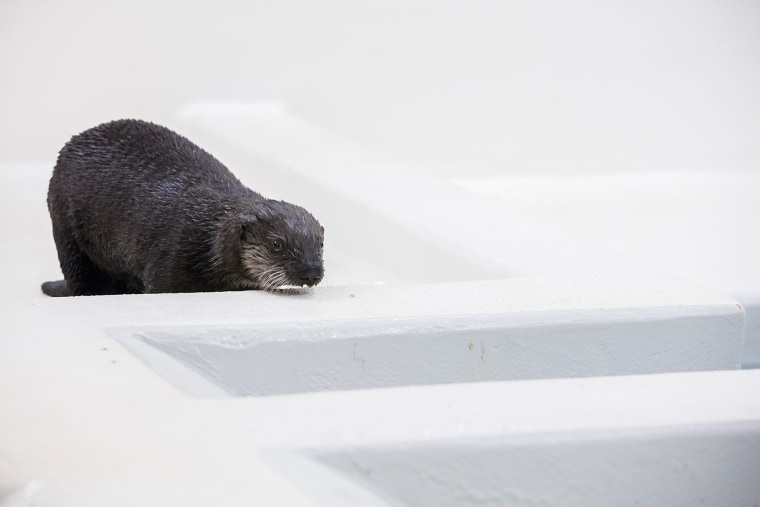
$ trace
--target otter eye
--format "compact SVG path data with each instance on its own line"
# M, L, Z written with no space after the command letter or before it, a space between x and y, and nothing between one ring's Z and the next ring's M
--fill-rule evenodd
M274 251L277 252L281 251L282 247L282 244L280 240L275 239L274 241L273 239L272 246Z

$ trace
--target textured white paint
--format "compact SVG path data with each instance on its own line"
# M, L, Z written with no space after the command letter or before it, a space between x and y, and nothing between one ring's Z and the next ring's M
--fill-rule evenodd
M537 2L486 0L476 2L381 0L358 2L349 0L246 2L239 0L204 2L133 0L127 5L85 0L44 3L5 0L0 3L0 60L3 64L0 135L0 158L41 158L54 154L71 133L115 117L136 116L173 124L177 107L192 101L219 98L259 101L274 98L286 100L299 115L347 134L365 145L437 174L463 171L500 176L506 172L535 173L638 172L674 168L690 171L751 169L760 166L760 94L758 7L757 2L641 2L631 0L604 4L591 0Z
M358 505L758 505L760 371L734 371L417 386L337 392L341 388L559 375L730 368L738 361L743 311L732 299L693 285L694 281L737 299L747 311L745 361L760 361L757 219L757 140L760 129L757 5L751 2L692 2L686 7L667 2L406 2L400 1L178 2L24 2L0 1L0 61L4 63L0 104L0 158L45 158L45 165L7 163L0 167L0 281L0 506L5 507L225 505L354 507ZM143 117L183 129L259 191L307 205L328 225L328 272L323 286L298 296L254 293L113 297L53 301L40 295L39 282L59 277L43 196L56 152L72 133L121 115ZM186 397L164 378L199 396L218 396L221 390L130 333L136 332L177 352L218 342L224 361L242 357L246 363L218 369L242 390L328 390L320 393L203 400ZM247 100L283 99L291 108L194 106L178 122L174 109L189 101L232 97ZM472 331L493 348L468 350ZM284 374L291 363L309 373L293 380ZM572 174L573 178L536 178L536 174ZM617 173L615 177L580 176L589 173Z
M577 272L613 277L609 281L611 291L621 287L617 279L624 273L632 280L657 273L678 276L737 298L754 314L760 294L760 244L753 218L760 214L760 178L757 171L694 174L682 172L557 176L506 176L473 178L468 167L452 180L437 178L370 152L343 137L297 117L279 104L200 103L188 106L181 112L189 131L239 167L258 167L262 171L243 172L242 178L275 192L285 192L317 213L330 230L330 247L340 251L338 270L351 255L364 261L363 267L381 265L389 280L430 281L526 276L562 277ZM747 327L745 364L757 364L760 333L752 323ZM368 277L379 272L369 268Z
M85 419L70 412L81 403L48 413L56 416L55 433L46 425L31 425L15 433L18 448L5 445L5 458L28 456L36 445L57 452L31 464L37 478L45 477L35 507L66 505L129 505L143 495L143 505L162 505L161 501L182 501L197 506L217 498L229 505L247 505L253 497L266 505L352 505L342 493L325 499L330 490L362 494L324 469L306 473L310 466L288 452L316 458L361 485L369 483L372 498L402 499L412 505L425 505L425 498L445 502L483 498L506 505L567 499L568 506L612 501L626 506L666 499L670 505L687 505L702 497L705 505L750 505L757 496L759 464L760 407L753 395L760 387L760 371L741 371L435 386L238 399L212 403L162 398L149 394L139 403L106 406L90 405ZM304 492L310 500L296 503L259 464L270 466L296 491ZM97 443L98 456L91 455L91 443ZM3 474L6 482L20 473Z
M608 271L615 261L578 243L571 237L529 217L509 212L496 202L468 194L455 184L386 160L335 134L296 117L277 104L211 104L193 104L182 111L189 135L200 140L226 162L240 168L241 179L269 194L297 201L313 212L329 231L325 241L336 249L384 268L403 280L417 282L486 279L508 276L552 276L570 273Z
M496 199L508 210L540 220L628 261L632 265L648 264L667 272L732 295L740 291L754 291L760 294L760 271L755 260L760 258L760 237L752 232L760 215L760 171L699 173L661 171L656 173L637 173L561 176L505 176L486 178L474 178L464 175L457 182L474 194Z
M745 310L745 338L744 351L742 357L742 364L748 367L760 368L760 291L751 290L749 291L738 291L732 294L742 305Z
M218 396L224 394L203 387L197 376L204 377L228 393L239 396L483 381L654 373L737 368L742 348L742 314L734 304L723 308L690 307L589 311L521 312L453 317L438 316L266 324L232 327L193 327L117 329L111 332L126 346L184 392L202 396ZM169 357L155 357L161 350Z
M757 422L728 426L679 427L645 431L636 430L548 435L523 438L477 438L410 445L385 446L346 450L319 456L324 461L358 482L380 491L408 507L481 505L486 506L560 505L567 506L609 505L624 506L653 505L683 506L727 504L753 506L760 497L760 433Z
M315 128L274 107L243 109L239 138L219 127L217 145L207 127L199 141L229 163L242 178L266 193L304 203L327 223L337 264L329 264L325 286L299 293L275 294L257 292L50 299L39 294L39 282L58 276L43 199L50 166L13 166L1 172L4 202L17 212L2 216L3 237L14 238L13 247L1 250L3 334L0 351L0 496L9 506L232 505L354 506L358 503L425 505L426 500L508 504L567 500L568 504L666 500L672 504L697 502L745 504L756 495L757 436L760 431L760 371L744 371L472 383L481 380L736 368L741 348L744 311L732 298L652 271L631 266L528 217L506 213L501 203L465 195L460 185L369 163L367 153L338 141ZM164 378L198 396L216 396L222 393L186 365L166 360L157 343L201 361L217 343L222 354L205 365L230 378L219 383L230 391L251 392L267 381L269 393L320 390L329 392L204 400L186 396ZM358 218L384 241L366 242L349 218ZM240 147L244 139L267 148L265 156ZM289 365L304 373L289 379ZM245 370L269 367L268 375ZM718 475L712 466L735 471ZM406 387L354 390L393 385Z

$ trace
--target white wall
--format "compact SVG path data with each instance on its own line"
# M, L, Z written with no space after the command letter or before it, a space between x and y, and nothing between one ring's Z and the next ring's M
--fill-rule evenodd
M195 99L284 100L294 113L354 138L364 145L424 168L493 172L686 169L752 169L760 167L760 58L760 3L741 1L517 2L420 1L282 0L277 2L146 0L99 2L95 0L4 0L0 5L0 160L52 159L70 135L105 120L132 115L171 124L178 106Z

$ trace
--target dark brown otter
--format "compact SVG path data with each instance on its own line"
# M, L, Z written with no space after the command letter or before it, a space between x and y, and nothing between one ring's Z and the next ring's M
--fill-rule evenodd
M313 286L320 282L324 273L322 256L323 228L311 214L301 207L282 201L268 199L246 187L218 160L185 138L162 126L138 120L119 120L100 125L73 137L61 150L49 186L48 203L59 260L65 280L42 283L43 293L53 296L219 291L277 288L284 285Z

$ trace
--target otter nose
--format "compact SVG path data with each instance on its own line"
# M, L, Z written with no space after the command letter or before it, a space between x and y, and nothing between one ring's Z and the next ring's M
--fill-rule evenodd
M324 272L323 265L320 263L316 263L312 264L309 264L299 271L298 275L301 282L306 285L311 286L316 285L322 279Z

